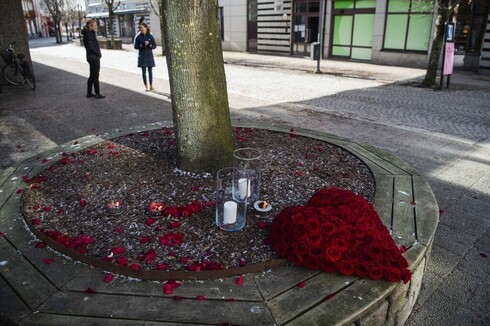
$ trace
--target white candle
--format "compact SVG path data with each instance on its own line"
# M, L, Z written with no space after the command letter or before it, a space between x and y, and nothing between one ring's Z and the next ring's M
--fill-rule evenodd
M233 201L228 201L224 203L223 223L228 224L232 224L236 222L237 212L237 203Z
M239 192L240 198L245 199L243 198L250 197L251 190L250 189L250 180L246 178L241 178L238 180Z

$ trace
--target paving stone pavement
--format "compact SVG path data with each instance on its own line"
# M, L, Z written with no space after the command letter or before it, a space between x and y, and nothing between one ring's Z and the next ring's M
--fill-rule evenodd
M489 265L490 237L490 76L458 70L452 77L450 88L438 91L414 87L424 76L425 70L329 60L321 61L322 74L313 74L317 63L308 59L224 52L224 56L231 112L233 120L248 121L263 120L271 124L279 124L316 130L367 143L388 151L406 161L420 172L432 187L442 211L421 293L406 325L490 325ZM167 97L169 90L165 58L157 55L155 75L156 93L144 93L139 69L136 65L136 52L127 45L123 51L103 51L101 78L104 100L85 99L84 95L88 70L84 50L75 42L56 46L51 39L30 41L38 88L33 92L26 87L14 87L3 84L0 96L0 168L4 168L44 150L84 135L128 128L157 121L172 120L171 108Z

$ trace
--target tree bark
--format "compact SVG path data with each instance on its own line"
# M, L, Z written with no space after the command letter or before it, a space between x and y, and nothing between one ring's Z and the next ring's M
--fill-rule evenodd
M177 160L178 167L183 170L199 172L203 171L214 172L221 168L232 164L234 148L221 43L217 16L218 8L218 0L203 1L199 0L163 0L163 6L165 26L164 30L174 123L176 136Z
M436 25L434 33L433 41L429 58L426 74L424 80L422 81L422 85L428 87L434 87L437 85L436 80L442 49L444 42L445 23L447 22L450 14L455 4L450 7L451 0L438 0L438 15L436 21ZM459 3L459 0L456 0L455 3Z

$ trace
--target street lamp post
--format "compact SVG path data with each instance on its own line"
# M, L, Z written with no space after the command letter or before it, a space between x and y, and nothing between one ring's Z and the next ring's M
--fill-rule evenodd
M80 39L81 37L81 17L80 13L81 5L77 3L78 20L79 36Z

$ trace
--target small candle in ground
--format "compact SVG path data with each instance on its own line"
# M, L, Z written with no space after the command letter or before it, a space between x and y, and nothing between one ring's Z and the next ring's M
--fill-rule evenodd
M257 211L262 212L267 212L271 210L272 209L272 205L266 201L264 200L259 200L254 203L254 207Z

